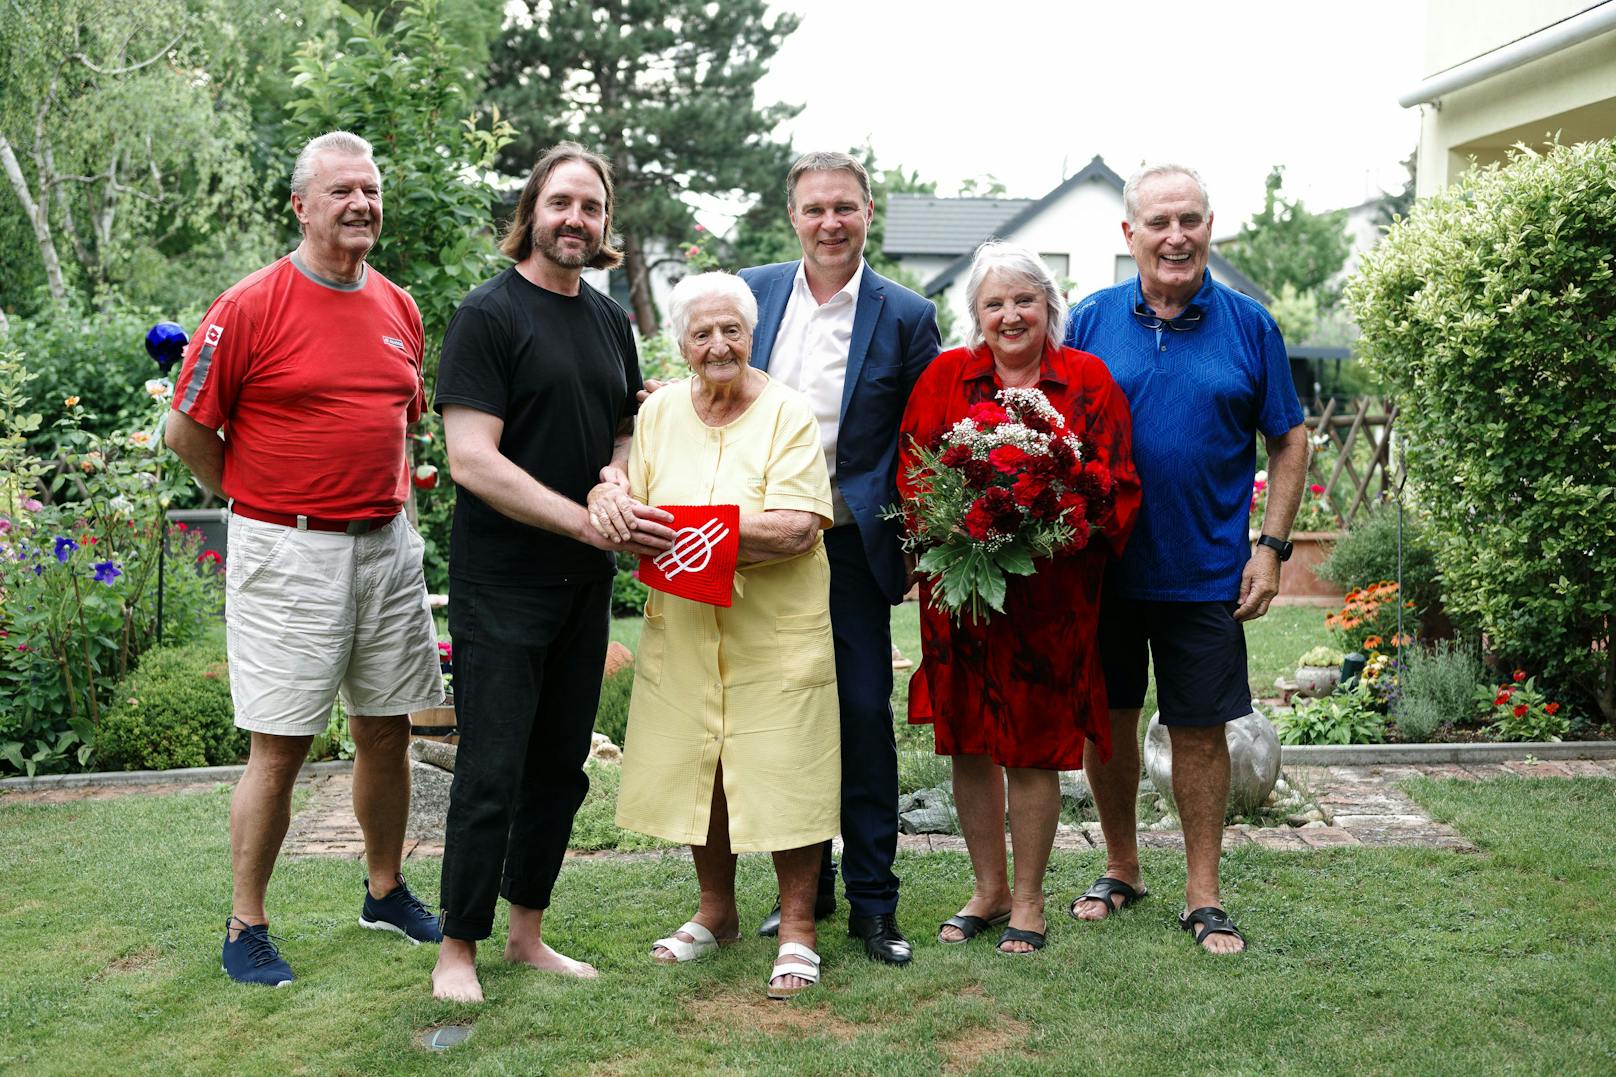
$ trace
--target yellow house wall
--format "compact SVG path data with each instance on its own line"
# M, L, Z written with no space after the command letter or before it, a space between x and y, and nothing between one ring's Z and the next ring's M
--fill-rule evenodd
M1564 143L1616 136L1616 32L1609 32L1443 97L1438 105L1423 104L1417 193L1421 198L1443 189L1471 166L1472 157L1479 165L1502 159L1515 142L1542 146L1557 132ZM1426 55L1427 77L1552 24L1589 6L1586 0L1538 0L1532 4L1508 0L1429 0Z

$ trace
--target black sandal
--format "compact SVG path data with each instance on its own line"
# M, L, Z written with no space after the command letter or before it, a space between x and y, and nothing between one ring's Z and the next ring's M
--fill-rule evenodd
M1010 915L1009 911L989 919L967 914L962 912L946 920L939 927L938 942L945 945L960 945L976 937L992 926L1006 923ZM961 932L963 937L959 939L947 939L941 935L942 930L948 927L953 927Z
M1143 887L1137 889L1120 879L1109 876L1101 876L1085 893L1071 902L1068 907L1068 914L1075 920L1082 922L1086 919L1077 915L1077 906L1081 901L1090 900L1099 901L1105 905L1107 910L1106 915L1098 919L1103 920L1148 896L1149 890ZM1122 895L1122 905L1114 905L1111 899L1113 895Z
M1238 938L1242 944L1240 950L1231 952L1228 956L1245 952L1247 948L1246 939L1225 911L1215 906L1208 906L1179 914L1179 927L1194 934L1198 947L1207 936L1214 934L1227 934ZM1194 929L1196 924L1202 925L1203 930L1197 934Z
M1006 927L1000 936L997 945L997 952L1002 955L1015 957L1022 956L1027 956L1044 948L1046 944L1046 937L1044 933L1010 927ZM1003 945L1007 942L1023 942L1031 945L1032 950L1026 951L1004 950Z

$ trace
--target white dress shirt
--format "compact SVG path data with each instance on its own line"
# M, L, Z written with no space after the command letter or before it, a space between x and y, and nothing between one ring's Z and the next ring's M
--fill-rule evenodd
M862 259L852 278L822 305L814 299L800 262L793 281L792 290L770 355L769 376L803 393L808 398L820 427L822 444L831 481L835 525L852 524L853 516L842 498L836 480L836 460L840 413L858 295L865 267Z

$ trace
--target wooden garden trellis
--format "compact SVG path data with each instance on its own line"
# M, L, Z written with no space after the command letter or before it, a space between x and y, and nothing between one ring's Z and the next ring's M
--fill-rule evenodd
M1309 464L1310 481L1324 487L1323 499L1338 509L1344 526L1350 528L1357 514L1383 495L1400 487L1401 478L1391 461L1391 444L1398 407L1392 400L1366 397L1344 403L1333 397L1327 402L1315 401L1315 414L1305 421L1317 446L1319 436L1335 447L1335 460L1326 473L1316 452ZM1369 459L1362 473L1351 457L1361 440L1368 443Z

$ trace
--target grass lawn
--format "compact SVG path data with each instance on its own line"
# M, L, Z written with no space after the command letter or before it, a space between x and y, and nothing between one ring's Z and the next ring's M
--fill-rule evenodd
M919 943L914 965L899 971L868 963L830 923L821 939L827 984L814 995L784 1004L762 999L770 946L753 936L697 965L665 969L647 961L647 944L685 919L695 898L692 867L684 859L573 860L563 873L546 937L602 969L601 980L583 984L488 962L481 1008L433 1003L427 979L435 951L358 928L360 872L351 861L284 862L272 886L273 925L301 979L282 991L232 986L217 967L228 890L227 790L41 806L0 803L0 1070L31 1073L216 1072L726 1073L1159 1072L1611 1072L1616 1066L1616 926L1610 896L1616 889L1616 782L1504 780L1483 785L1418 781L1411 792L1482 847L1478 854L1359 848L1299 855L1244 847L1226 857L1226 898L1254 944L1243 959L1211 959L1173 925L1183 875L1180 857L1147 852L1145 868L1157 897L1103 925L1076 926L1057 911L1098 872L1098 855L1058 855L1050 868L1051 946L1028 959L996 956L989 940L947 949L931 941L931 928L964 901L968 868L963 856L905 856L903 920ZM454 1020L476 1022L472 1039L440 1058L411 1045L417 1029ZM751 924L773 898L765 857L742 858L742 915ZM412 869L418 891L436 896L435 862Z

